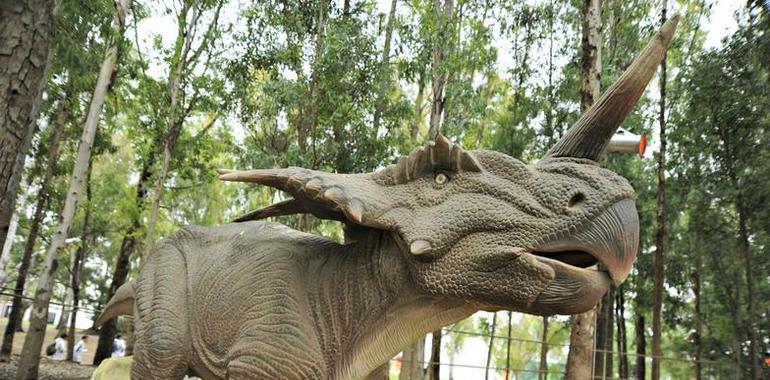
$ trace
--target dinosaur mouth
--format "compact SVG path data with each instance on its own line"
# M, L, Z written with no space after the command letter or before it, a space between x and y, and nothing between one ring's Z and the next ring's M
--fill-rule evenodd
M545 252L537 252L539 251L532 252L533 255L544 258L561 262L565 264L581 268L588 268L600 262L592 255L582 250L569 250L567 251Z
M574 232L566 232L549 242L528 251L541 263L548 266L554 271L554 278L533 303L537 311L549 314L573 314L588 310L597 304L612 282L619 286L629 274L638 249L639 231L638 215L633 200L626 199L615 203L592 220L585 227Z

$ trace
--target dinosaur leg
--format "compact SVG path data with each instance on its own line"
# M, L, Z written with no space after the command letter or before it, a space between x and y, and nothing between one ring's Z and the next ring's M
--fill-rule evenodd
M186 269L180 253L170 242L159 246L150 256L136 285L135 339L134 358L131 379L182 379L188 371L188 363L191 354L188 324L186 284Z

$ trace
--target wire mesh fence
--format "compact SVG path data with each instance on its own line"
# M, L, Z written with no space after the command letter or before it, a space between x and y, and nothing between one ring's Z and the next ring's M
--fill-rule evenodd
M460 337L472 337L482 341L482 345L475 345L471 350L483 349L485 351L451 357L443 353L440 361L430 361L430 339L426 339L425 360L411 360L400 355L390 360L390 379L418 380L414 377L401 375L412 366L420 366L423 375L419 379L428 379L429 366L439 365L440 379L538 380L564 379L566 375L566 359L570 344L561 342L543 342L542 340L509 336L505 334L492 334L449 328L441 329L443 342L451 341ZM747 367L745 363L740 366L728 360L719 360L698 359L682 354L681 356L667 355L660 356L662 379L694 379L697 368L700 367L701 379L714 380L743 378ZM653 355L592 348L593 360L590 364L593 379L609 380L622 379L636 379L636 367L644 362L646 377L650 377ZM499 354L514 356L526 351L525 358L506 357L502 360L492 360L487 363L479 362L479 358L489 357L489 341L505 342L503 346L520 345L514 349ZM545 345L545 363L541 363L541 351ZM620 361L625 362L625 370L621 372ZM553 355L554 350L559 351L559 355ZM600 368L608 368L604 374Z

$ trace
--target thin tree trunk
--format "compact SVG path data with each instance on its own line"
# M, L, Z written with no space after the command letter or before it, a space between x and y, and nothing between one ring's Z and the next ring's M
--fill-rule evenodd
M411 131L410 136L412 141L416 141L419 134L419 130L423 122L423 105L425 93L425 70L420 70L419 76L417 86L418 86L418 90L415 101L414 110L414 119L411 127Z
M298 126L297 134L298 140L298 145L300 152L304 154L307 148L307 135L310 130L312 139L315 141L315 125L317 121L317 99L316 89L319 78L322 61L325 28L328 4L328 0L319 1L316 23L316 30L314 52L314 58L310 78L308 85L308 103L306 112L303 111Z
M658 165L657 172L658 178L657 211L656 247L654 259L653 315L652 327L653 331L652 352L652 380L660 380L660 358L662 354L661 347L661 318L665 269L665 253L667 240L666 182L665 174L666 166L666 151L667 145L665 112L666 108L666 54L661 64L660 79L659 121L660 135L660 150L658 156ZM664 0L661 15L661 23L665 23L667 18L666 14L667 2Z
M431 356L430 361L428 368L428 374L430 380L439 380L440 370L441 343L442 339L442 333L441 328L432 332Z
M580 96L581 100L581 110L585 111L599 98L600 92L601 60L601 0L584 0L582 12L583 16L582 41L581 78ZM573 316L571 322L570 348L567 361L566 374L567 380L592 378L592 372L594 340L595 309L585 313Z
M56 328L60 333L64 333L68 330L69 320L71 310L71 306L73 302L74 297L72 288L68 285L66 292L65 298L62 304L62 312L58 322ZM76 254L72 253L69 258L70 260L68 268L74 268L76 258Z
M701 288L702 282L701 278L703 249L702 241L703 237L699 223L695 222L693 227L694 231L694 235L693 239L694 245L693 250L694 256L694 267L692 273L694 304L693 318L694 328L693 344L694 348L695 372L695 380L702 380L702 365L701 361L703 357L702 353L703 349L701 340L702 334L701 294Z
M155 238L155 232L158 220L160 204L163 198L163 192L165 181L168 175L177 140L181 132L185 118L181 109L182 85L182 81L189 63L189 57L192 47L194 33L200 13L198 7L200 0L194 3L184 2L184 6L178 17L178 30L167 87L169 92L168 105L167 131L163 147L163 156L160 169L156 177L156 181L147 223L147 233L143 260L152 249ZM188 14L192 15L191 20L187 20Z
M89 168L86 186L86 204L81 235L81 244L73 255L74 259L72 262L70 280L70 287L72 290L72 310L70 314L68 330L67 361L72 361L74 350L74 346L77 341L75 334L77 315L79 309L80 289L80 272L85 259L88 247L91 209L90 203L92 198L91 183L91 168Z
M133 214L133 219L123 236L120 249L117 257L112 278L112 282L108 291L107 300L111 299L114 295L118 288L124 284L127 278L130 267L130 259L139 246L138 235L141 228L141 214L144 209L148 193L148 189L152 174L151 170L156 160L158 152L153 149L146 158L143 163L136 189L135 204L135 208L137 212ZM117 331L117 321L114 319L105 323L100 330L97 350L95 354L93 364L98 365L105 359L110 357L112 352L114 337Z
M616 306L615 313L616 311L615 319L617 327L617 339L618 361L618 374L621 379L629 379L629 364L628 360L626 326L624 314L625 301L624 294L624 287L619 287L616 292Z
M754 277L753 275L751 253L749 244L748 221L748 214L749 212L743 204L741 195L739 195L735 205L738 212L739 230L739 251L741 258L746 279L747 297L747 313L745 327L747 329L749 341L749 349L751 368L751 375L754 380L758 380L763 377L763 372L761 366L761 359L758 348L759 340L755 326L754 297Z
M542 319L542 323L543 327L541 339L541 347L539 365L539 371L538 380L547 380L548 374L548 363L547 359L548 353L548 341L549 317L545 315Z
M8 280L7 270L7 266L11 255L10 255L13 244L13 240L15 236L18 225L18 215L15 211L11 218L6 240L5 241L2 248L2 254L0 254L0 288L4 287Z
M375 104L375 110L373 118L374 136L377 136L380 127L382 114L385 107L388 87L388 83L390 79L389 60L395 15L398 0L392 0L387 23L385 29L385 37L379 71L379 85L377 97Z
M54 1L46 0L31 0L27 1L0 1L0 72L0 246L4 245L14 210L25 159L34 133L49 64L50 49L54 27Z
M512 311L507 311L508 317L507 335L506 348L506 360L505 375L507 379L510 379L511 369L511 344L512 322Z
M23 296L36 242L49 200L48 190L56 168L62 139L65 129L65 124L69 117L69 111L65 103L61 103L57 115L55 124L51 126L53 133L46 157L45 171L38 192L34 215L31 224L17 272L11 311L4 333L2 347L0 347L0 356L10 356L15 332L21 331L22 307ZM71 95L71 86L65 94L64 100Z
M614 317L614 308L615 292L611 287L597 308L596 336L595 351L596 351L594 365L595 371L594 378L606 379L607 378L612 378L613 360L612 349L613 343Z
M634 373L636 380L644 380L646 375L646 346L645 323L644 316L640 308L636 307L635 329L636 359Z
M402 360L403 360L399 376L399 380L422 380L424 376L423 364L424 360L424 353L425 338L423 337L416 342L408 347L403 351Z
M125 25L126 12L130 6L130 0L116 2L117 10L113 26L117 33L107 50L99 74L84 127L63 210L60 216L57 228L47 252L45 268L38 281L30 327L25 340L16 375L17 380L37 378L41 349L47 325L48 308L58 262L58 255L60 248L64 245L77 205L89 166L93 143L108 90L111 84L113 73L116 69L119 52L119 47Z
M431 111L429 123L429 132L428 136L430 140L435 140L441 129L445 103L444 90L447 78L447 70L443 67L447 52L446 42L451 40L449 34L450 26L453 21L454 9L453 0L444 0L443 7L440 0L434 0L434 12L437 25L437 30L440 35L435 41L442 41L434 44L432 58L432 96Z
M485 380L488 380L489 376L489 371L491 363L493 348L494 339L496 331L497 317L496 311L493 315L492 325L491 325L487 356L486 360L485 375Z

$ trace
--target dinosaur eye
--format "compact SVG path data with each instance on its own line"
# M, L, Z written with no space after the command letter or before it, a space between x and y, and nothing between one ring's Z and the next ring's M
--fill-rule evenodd
M585 201L586 197L582 192L579 192L574 194L571 198L568 203L568 207L571 208L575 207L580 205Z
M446 184L449 180L449 178L446 174L442 173L436 173L434 177L434 182L438 185L442 185Z

